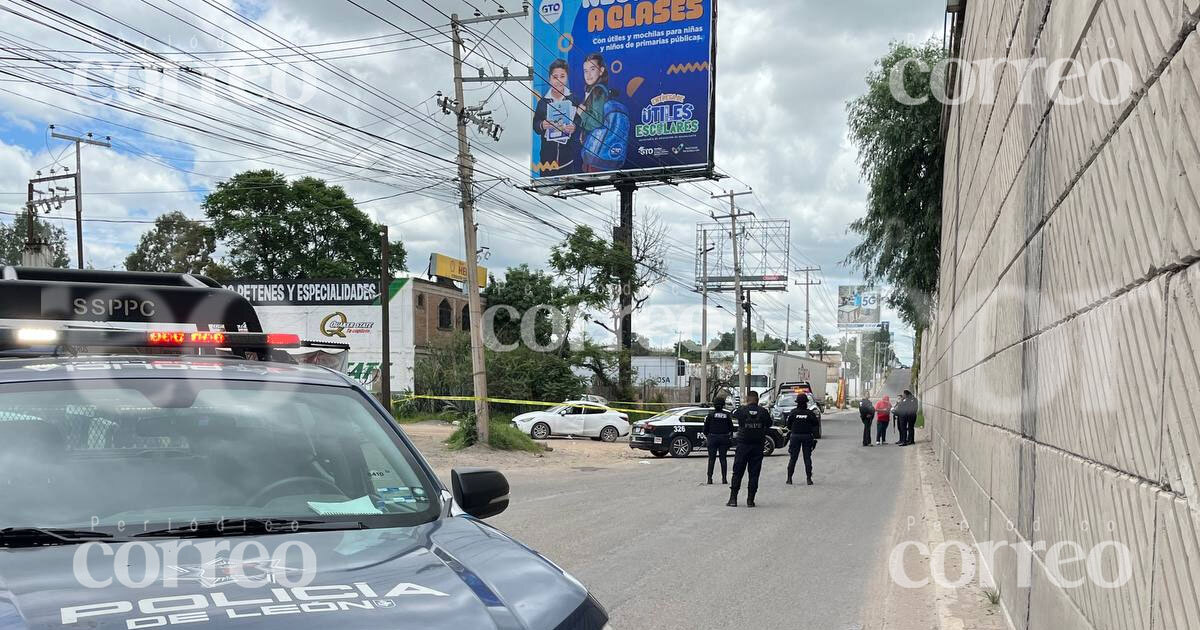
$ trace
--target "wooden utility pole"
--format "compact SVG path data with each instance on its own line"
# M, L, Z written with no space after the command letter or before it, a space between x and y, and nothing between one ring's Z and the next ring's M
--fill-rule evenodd
M393 410L391 391L391 368L390 363L391 357L390 334L390 248L389 227L381 224L380 228L381 248L381 264L379 294L381 309L382 343L380 401L388 410L390 414Z
M464 95L464 82L479 82L532 81L532 68L528 76L511 76L506 73L501 77L463 77L463 42L461 31L463 26L476 23L528 17L528 7L522 12L477 17L460 20L457 14L451 15L452 48L455 100L451 103L446 98L439 101L444 111L450 112L451 104L457 121L458 154L457 158L464 234L466 273L465 284L468 296L469 326L474 392L474 404L478 442L485 445L490 443L490 420L482 326L483 319L478 276L478 263L477 228L474 217L473 169L474 159L471 154L468 136L468 125L473 123L490 134L491 138L498 141L502 130L481 107L466 107Z
M796 281L796 286L805 286L805 352L811 352L809 347L811 338L810 291L810 287L822 284L820 279L815 280L811 279L810 273L819 273L822 269L818 266L809 266L797 269L796 273L804 273L805 277L804 281Z
M731 190L724 194L712 195L712 199L721 199L728 198L730 206L730 213L726 215L712 215L713 220L719 220L727 218L731 220L731 237L734 273L735 315L735 351L739 381L739 393L740 399L744 404L747 394L747 381L742 324L742 308L741 267L738 243L737 218L744 216L753 216L752 212L738 211L735 201L738 196L754 194L752 190L737 192Z
M87 133L85 137L71 136L54 131L55 125L50 125L51 137L74 142L76 162L74 178L75 187L74 194L76 221L76 232L77 268L84 268L83 240L82 227L82 195L81 144L88 144L107 148L111 147L110 137L106 136L103 141L93 139L92 133Z

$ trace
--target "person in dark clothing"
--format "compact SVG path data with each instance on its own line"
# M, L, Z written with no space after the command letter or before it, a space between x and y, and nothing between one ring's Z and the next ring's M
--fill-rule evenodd
M871 447L871 427L874 416L874 405L869 397L864 396L860 402L859 406L860 418L863 424L863 434L862 445L865 447Z
M707 481L709 485L713 484L713 476L715 460L719 457L722 477L722 484L727 484L727 452L732 444L733 424L732 414L724 410L725 400L722 396L714 400L714 410L707 415L704 421L703 431L705 435L708 452Z
M754 501L758 486L758 481L764 456L764 441L772 422L769 412L758 405L758 394L752 391L746 396L747 404L737 409L733 415L738 427L730 496L727 506L736 507L740 484L744 473L749 472L747 502L746 507L755 507Z
M539 99L533 118L533 129L540 137L540 152L538 158L541 175L554 175L578 172L580 167L578 163L581 145L581 134L576 123L579 101L568 88L568 63L564 60L558 59L550 64L548 76L550 88L546 94Z
M899 422L900 441L896 444L902 446L912 445L915 441L915 428L918 412L919 404L911 391L905 390L895 408L894 414Z
M817 443L815 436L818 421L816 415L809 407L808 395L801 394L797 397L796 406L787 416L786 422L790 432L789 449L789 461L787 469L787 484L793 484L793 476L798 456L802 453L807 481L807 485L813 485L812 476L812 463L811 454Z

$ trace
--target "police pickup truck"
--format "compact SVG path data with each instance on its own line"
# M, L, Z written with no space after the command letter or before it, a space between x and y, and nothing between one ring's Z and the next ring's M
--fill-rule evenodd
M0 628L130 629L177 627L232 628L461 628L597 630L608 627L607 613L578 581L544 557L481 520L507 509L509 487L504 475L487 469L457 468L445 486L380 404L350 378L326 368L295 363L281 350L302 345L297 335L264 333L248 302L207 279L186 275L19 269L0 269L0 588Z
M657 457L664 457L669 454L673 457L686 457L695 450L703 450L707 448L706 437L703 432L704 418L712 411L711 407L689 406L670 409L648 419L635 422L631 430L629 443L631 449L647 450ZM776 449L783 448L788 442L788 428L776 424L770 428L764 442L764 455L771 456Z

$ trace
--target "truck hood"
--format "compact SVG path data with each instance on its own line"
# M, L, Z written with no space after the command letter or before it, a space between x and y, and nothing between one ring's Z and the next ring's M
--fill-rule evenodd
M414 527L191 540L160 539L104 545L97 543L21 549L0 549L0 627L8 629L60 628L121 629L161 627L243 628L383 628L601 629L607 617L581 584L545 558L492 527L470 517L452 517ZM179 545L175 559L166 552L170 545Z

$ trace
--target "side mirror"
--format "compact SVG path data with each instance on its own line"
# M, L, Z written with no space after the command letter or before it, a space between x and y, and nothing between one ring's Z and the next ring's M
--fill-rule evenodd
M503 474L495 470L479 468L462 468L451 471L452 491L456 503L467 513L477 518L483 519L502 513L509 505L509 485Z

